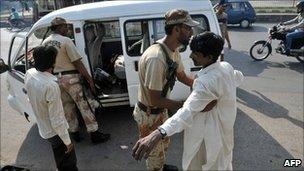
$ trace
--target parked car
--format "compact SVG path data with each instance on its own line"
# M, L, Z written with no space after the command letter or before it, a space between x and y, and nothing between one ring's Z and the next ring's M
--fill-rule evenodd
M243 28L247 28L253 23L256 21L256 13L254 9L248 0L225 0L226 9L225 10L228 16L228 24L241 24L239 25ZM215 10L218 5L217 3L214 7Z

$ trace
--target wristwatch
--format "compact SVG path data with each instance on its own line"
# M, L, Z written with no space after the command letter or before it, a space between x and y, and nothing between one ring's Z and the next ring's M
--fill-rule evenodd
M162 140L163 139L166 137L167 133L166 132L163 128L159 127L158 126L158 130L162 136Z

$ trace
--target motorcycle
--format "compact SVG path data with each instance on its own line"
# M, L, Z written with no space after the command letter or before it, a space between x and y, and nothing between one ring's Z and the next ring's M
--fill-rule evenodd
M27 24L24 20L20 19L15 19L11 20L10 18L11 17L7 18L7 24L10 26L6 29L11 30L15 30L20 31L24 30L27 26Z
M285 27L280 24L279 24L275 26L274 26L268 30L268 32L269 36L267 40L260 40L255 42L250 49L250 55L253 59L257 61L261 61L267 58L272 52L272 46L271 44L273 39L280 40L281 40L277 48L275 49L277 53L284 55L286 55L292 57L296 57L296 59L302 63L304 63L304 39L302 38L294 40L293 41L292 45L292 49L290 49L290 53L288 54L285 53L286 48L285 44L287 31L286 33L283 28Z

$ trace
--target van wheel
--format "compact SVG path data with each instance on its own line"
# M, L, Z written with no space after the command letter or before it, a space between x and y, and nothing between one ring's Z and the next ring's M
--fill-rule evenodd
M248 28L250 26L250 22L246 19L242 20L240 23L240 27L244 28Z

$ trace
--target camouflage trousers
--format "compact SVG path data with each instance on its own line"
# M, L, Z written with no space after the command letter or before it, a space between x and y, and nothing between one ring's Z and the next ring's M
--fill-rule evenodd
M142 138L148 135L155 130L161 125L168 119L168 114L166 109L163 113L155 114L148 114L140 109L137 105L136 105L133 112L133 116L138 125L139 133L139 137ZM155 171L162 170L165 163L165 154L169 145L170 141L170 140L167 136L166 138L157 144L150 154L146 161L146 165L148 170Z
M95 107L97 107L96 101L91 98L87 97L88 101L88 102L85 99L82 85L80 83L80 78L79 74L70 74L66 75L58 76L59 86L61 90L61 97L65 114L65 116L69 125L69 130L70 132L74 132L78 131L79 127L79 123L77 117L77 110L76 105L77 105L86 126L88 132L93 132L98 130L98 126L94 113ZM91 110L90 108L88 104L89 101L89 103L91 107ZM91 111L92 108L93 112Z

